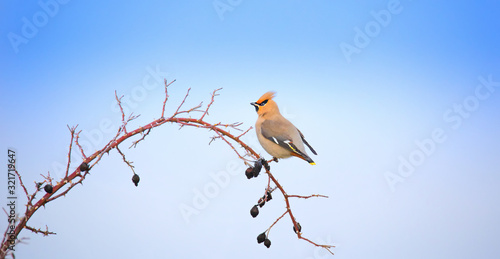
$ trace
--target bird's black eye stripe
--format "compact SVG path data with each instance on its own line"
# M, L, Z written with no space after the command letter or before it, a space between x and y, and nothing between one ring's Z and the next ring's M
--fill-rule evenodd
M267 104L268 100L265 100L258 105L260 106L265 106L263 105Z

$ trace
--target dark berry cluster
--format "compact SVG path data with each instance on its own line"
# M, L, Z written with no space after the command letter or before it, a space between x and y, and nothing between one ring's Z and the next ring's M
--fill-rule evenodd
M272 198L271 191L267 191L265 195L259 199L256 205L254 205L250 211L251 215L255 218L259 213L259 207L262 208L265 204L265 203L270 201Z
M250 179L259 175L262 169L262 167L263 165L265 169L269 171L270 169L270 167L265 159L262 158L254 162L254 166L252 167L251 165L250 167L246 169L245 174L248 179Z
M258 203L259 207L263 207L264 206L266 202L270 201L272 198L271 192L269 190L265 195L258 200Z
M246 169L245 174L248 179L256 177L259 175L263 167L268 171L270 170L270 166L265 159L262 158L254 162L254 167L250 166L250 167ZM271 194L272 190L268 190L258 201L256 205L251 208L250 213L253 218L257 217L259 213L259 207L261 208L268 202L273 198ZM257 240L258 244L263 243L268 249L271 245L271 241L267 237L265 232L262 233L257 236Z
M271 242L267 237L264 231L263 233L259 234L257 238L257 241L260 245L260 243L264 243L264 244L268 249L271 245Z

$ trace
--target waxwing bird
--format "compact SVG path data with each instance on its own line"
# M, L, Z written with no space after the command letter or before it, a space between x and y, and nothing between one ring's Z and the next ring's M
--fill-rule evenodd
M304 148L304 144L308 146L308 147L314 155L318 155L305 139L302 133L289 121L280 114L277 104L273 99L275 95L275 92L266 92L258 101L250 103L255 107L258 117L256 124L256 131L258 139L263 148L272 156L275 158L287 158L293 156L299 157L312 165L315 165L314 161L308 156Z

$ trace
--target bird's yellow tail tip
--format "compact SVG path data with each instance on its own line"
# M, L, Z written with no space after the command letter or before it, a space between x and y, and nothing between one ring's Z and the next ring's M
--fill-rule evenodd
M312 162L309 163L312 165L316 165L316 163Z

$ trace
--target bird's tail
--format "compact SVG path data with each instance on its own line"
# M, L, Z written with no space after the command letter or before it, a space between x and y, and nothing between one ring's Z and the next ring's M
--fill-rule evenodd
M301 152L301 154L297 153L293 152L295 153L292 153L292 155L302 159L306 161L310 164L312 165L316 165L314 161L306 154Z

